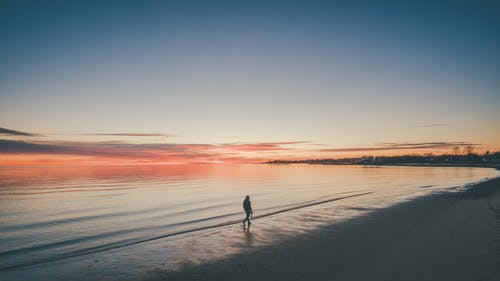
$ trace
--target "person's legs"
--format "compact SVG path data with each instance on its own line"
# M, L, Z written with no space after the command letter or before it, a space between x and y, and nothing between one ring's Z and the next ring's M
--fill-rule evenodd
M248 221L248 224L251 224L249 219L250 215L250 212L246 212L246 217L243 221L243 224L245 224L245 221Z

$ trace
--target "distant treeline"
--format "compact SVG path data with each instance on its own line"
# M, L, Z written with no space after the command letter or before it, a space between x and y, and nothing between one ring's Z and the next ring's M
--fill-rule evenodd
M414 155L392 156L366 156L355 158L327 159L286 160L273 160L264 163L268 164L313 164L336 165L426 165L461 166L485 166L500 167L500 152L491 153L488 151L484 154L479 154L473 153L463 154L423 155Z

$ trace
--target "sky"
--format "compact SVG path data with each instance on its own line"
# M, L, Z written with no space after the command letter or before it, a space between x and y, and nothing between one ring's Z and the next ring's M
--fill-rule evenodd
M495 1L143 1L19 1L1 0L0 8L0 165L42 165L74 163L102 164L119 163L175 164L188 162L213 163L256 162L277 159L336 158L370 155L387 155L421 153L448 153L456 146L473 146L477 152L500 150L500 4Z

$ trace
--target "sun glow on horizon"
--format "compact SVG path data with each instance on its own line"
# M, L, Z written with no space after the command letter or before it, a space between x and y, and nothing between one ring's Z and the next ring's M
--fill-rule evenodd
M160 141L143 143L140 139L145 135L150 136L155 134L99 134L99 138L105 135L113 137L113 141L73 141L49 140L44 136L0 128L4 131L5 138L0 139L0 166L110 166L145 165L219 164L261 163L276 160L335 159L366 156L388 156L418 154L442 154L451 153L453 149L461 151L466 148L477 153L483 153L487 150L492 151L496 148L485 147L479 144L467 142L417 142L395 143L380 143L369 146L347 147L334 147L330 145L304 141L259 142L255 143L245 142L217 143L185 143ZM116 140L117 135L127 138ZM139 138L134 141L129 138Z

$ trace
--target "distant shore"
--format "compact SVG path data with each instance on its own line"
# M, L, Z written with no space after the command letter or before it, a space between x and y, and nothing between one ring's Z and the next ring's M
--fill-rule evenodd
M459 164L434 163L392 163L390 164L365 164L367 165L359 164L310 164L313 165L351 165L372 166L376 166L374 167L381 166L379 167L388 166L402 166L427 167L460 167L483 168L492 168L500 170L500 164L486 164L488 163L482 164L473 164L469 163Z
M356 166L373 167L396 166L432 167L455 167L488 168L492 168L500 170L500 163L440 163L398 163L376 164L349 163L314 163L294 162L290 162L276 163L266 162L261 164L280 165L305 164L314 165L334 165L343 166L347 165Z
M337 158L313 159L291 160L272 160L262 163L265 164L275 164L279 165L288 164L300 164L323 165L351 165L374 166L413 166L446 167L484 167L500 169L500 152L496 152L490 153L489 151L482 155L473 153L463 154L457 154L451 155L447 154L439 155L412 155L390 156L366 156L350 158Z
M154 271L147 275L143 280L419 280L500 280L500 177L476 185L464 191L429 195L338 224L327 226L312 232L282 241L274 245L256 249L252 252L236 255L226 259L196 266L187 266L175 272Z

